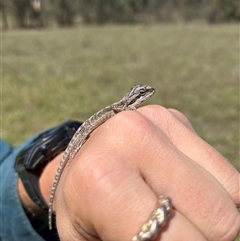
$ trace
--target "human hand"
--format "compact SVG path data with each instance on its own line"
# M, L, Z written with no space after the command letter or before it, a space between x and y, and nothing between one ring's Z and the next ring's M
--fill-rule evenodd
M78 153L70 165L66 166L59 183L54 202L54 209L57 215L57 227L61 241L91 241L100 240L129 241L140 229L143 223L148 220L151 213L154 209L159 195L172 198L173 208L170 217L155 241L176 240L189 240L232 241L240 229L240 216L236 207L240 205L240 175L225 158L196 134L186 117L177 111L157 106L146 106L134 111L128 111L122 112L110 119L93 132L91 136Z

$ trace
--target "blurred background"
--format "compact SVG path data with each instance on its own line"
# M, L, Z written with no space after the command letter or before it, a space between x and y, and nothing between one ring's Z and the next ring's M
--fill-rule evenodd
M98 110L118 100L135 84L140 83L152 85L156 90L156 94L146 104L158 104L170 108L176 108L187 116L200 136L223 154L239 171L239 32L240 6L237 0L80 0L1 0L1 100L1 136L15 146L37 132L57 124L67 118L77 119L83 121Z
M71 26L80 22L84 24L104 24L108 23L123 24L143 23L147 24L154 23L172 23L196 21L202 21L210 23L232 22L240 20L240 5L238 0L77 0L79 1L71 0L1 0L0 5L2 12L2 23L4 30L12 27L31 28L44 27L56 24L60 26Z

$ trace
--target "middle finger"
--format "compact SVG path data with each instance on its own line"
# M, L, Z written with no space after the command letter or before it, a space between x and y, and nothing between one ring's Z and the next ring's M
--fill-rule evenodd
M239 220L239 215L233 202L226 191L218 181L207 171L176 148L161 129L154 125L149 121L134 113L124 113L123 118L119 115L118 125L123 125L127 131L132 145L124 154L131 156L132 160L139 167L144 179L147 183L154 191L158 195L170 196L173 200L174 207L193 223L207 237L211 240L220 240L224 236L232 236L236 231L237 227L236 220ZM120 138L116 141L116 146L127 141ZM138 131L134 131L137 125ZM131 147L135 144L135 148Z

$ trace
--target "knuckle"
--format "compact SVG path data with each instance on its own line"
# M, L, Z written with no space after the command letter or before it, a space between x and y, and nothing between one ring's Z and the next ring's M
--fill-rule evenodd
M152 106L147 106L148 110L147 109L147 114L149 118L154 120L154 122L160 124L158 125L164 130L171 136L171 132L175 133L176 129L178 131L183 130L183 126L192 131L195 132L193 127L188 119L184 114L177 110L173 109L168 109L164 107L156 105L150 105Z
M95 188L99 182L103 179L108 179L110 175L114 170L114 166L111 162L104 158L105 153L97 153L93 155L92 155L90 159L86 161L86 162L82 167L80 171L80 173L81 179L84 184L83 186L88 190L86 191L92 191L94 186Z
M158 105L148 105L150 106L143 107L146 111L148 116L151 118L157 119L161 118L165 120L168 120L171 116L168 109L162 106Z
M158 123L160 124L162 128L166 129L172 126L172 125L175 121L175 119L171 112L166 108L162 106L156 105L149 105L151 106L144 107L145 114L149 119L155 121L153 122ZM162 121L159 121L160 120Z
M188 118L181 112L175 109L169 108L169 110L173 115L174 113L174 117L175 116L179 119L184 121L189 122Z
M178 120L188 128L192 130L193 130L193 128L190 122L186 116L182 113L179 111L175 109L169 109L170 112L173 116L175 118Z
M145 132L149 130L151 127L150 123L141 115L137 112L133 111L124 111L126 112L122 112L115 116L117 118L113 118L114 124L113 122L113 127L116 132L117 137L118 136L121 136L127 134L128 138L130 138L134 137L135 140L141 136L137 136L143 134L143 130ZM137 128L137 132L136 130Z

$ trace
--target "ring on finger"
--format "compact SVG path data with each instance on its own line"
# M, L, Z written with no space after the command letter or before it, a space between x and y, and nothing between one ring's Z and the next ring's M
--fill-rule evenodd
M149 241L155 238L158 234L166 222L170 214L171 208L172 206L171 201L169 198L165 198L161 196L158 199L158 201L157 208L153 211L149 220L145 223L143 225L139 233L132 238L132 241Z

